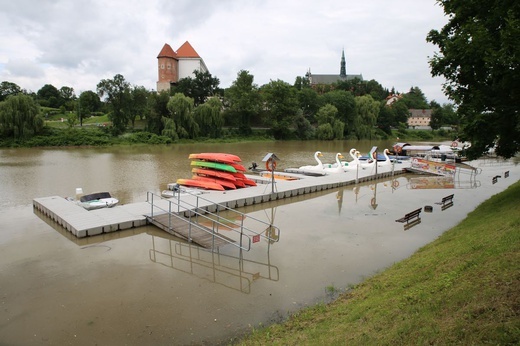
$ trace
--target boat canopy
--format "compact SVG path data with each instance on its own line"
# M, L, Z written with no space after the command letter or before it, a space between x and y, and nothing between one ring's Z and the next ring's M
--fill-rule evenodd
M406 145L408 146L404 146L402 149L408 152L411 151L420 151L424 152L427 151L438 150L440 149L439 146L435 145Z
M110 193L106 192L98 192L100 193L95 193L87 195L82 196L80 199L81 202L88 202L102 199L111 198L111 197Z

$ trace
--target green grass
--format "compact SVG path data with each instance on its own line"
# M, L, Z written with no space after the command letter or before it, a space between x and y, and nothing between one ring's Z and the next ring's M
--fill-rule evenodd
M401 345L452 344L477 345L485 344L502 345L519 345L520 338L520 182L517 182L505 191L492 197L477 208L461 223L407 259L396 264L345 293L332 303L302 310L289 318L285 323L272 325L263 329L256 330L239 342L240 345L261 345L266 344L289 345Z

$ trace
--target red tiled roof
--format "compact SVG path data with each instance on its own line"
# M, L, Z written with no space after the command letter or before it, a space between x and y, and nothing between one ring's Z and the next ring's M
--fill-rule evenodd
M177 56L181 58L201 58L188 41L186 41L177 51Z
M157 57L157 58L164 57L177 58L177 55L173 50L170 45L166 43L163 47L158 56Z

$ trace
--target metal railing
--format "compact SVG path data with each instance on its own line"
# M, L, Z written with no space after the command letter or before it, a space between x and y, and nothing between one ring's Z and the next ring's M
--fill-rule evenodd
M150 217L153 219L157 209L160 214L168 214L168 228L172 231L172 217L189 222L188 239L191 240L191 235L192 227L212 235L213 246L216 238L233 245L248 252L251 248L251 244L257 242L261 239L267 240L270 244L279 241L280 232L279 228L269 223L250 216L228 207L224 205L213 202L201 196L186 191L181 194L180 192L176 193L173 198L165 198L152 192L147 192L147 201L151 206L151 210ZM220 230L228 232L225 237L219 234ZM196 198L194 203L186 200ZM217 210L210 213L209 208ZM249 225L244 225L246 219ZM254 229L258 228L263 228L259 231ZM163 207L167 202L167 208ZM237 239L228 240L233 237ZM157 198L161 201L157 203ZM158 205L160 202L163 206ZM205 206L201 207L204 202Z

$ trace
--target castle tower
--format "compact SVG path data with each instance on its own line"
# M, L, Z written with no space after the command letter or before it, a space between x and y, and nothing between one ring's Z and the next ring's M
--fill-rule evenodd
M158 61L158 70L157 93L165 90L169 92L171 84L177 83L179 78L178 71L178 59L177 55L173 50L169 44L165 44L157 57Z

